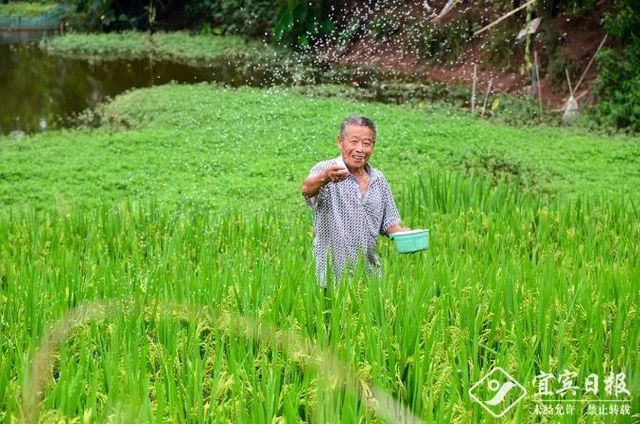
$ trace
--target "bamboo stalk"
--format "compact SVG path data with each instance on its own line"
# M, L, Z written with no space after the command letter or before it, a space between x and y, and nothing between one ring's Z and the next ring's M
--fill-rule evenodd
M577 91L579 87L591 66L597 54L603 46L607 39L607 35L606 33L602 40L597 49L591 58L586 68L582 74L576 86L574 91Z
M534 50L534 63L537 81L537 88L539 104L540 115L541 117L543 113L542 104L542 100L541 83L539 67L538 62L538 58L537 51Z
M474 114L475 110L476 91L477 75L477 66L478 65L474 64L473 77L472 87L471 106L471 113Z
M443 19L456 5L459 1L460 0L449 0L445 5L438 15L434 18L431 20L436 23L437 23Z
M565 68L565 72L568 85L571 97L572 95L573 97L574 91L571 84L569 73L567 68Z
M498 19L479 30L474 33L474 37L485 31L491 28L499 23L505 19L516 13L526 7L535 2L537 0L530 0L530 1L509 12Z
M481 113L481 118L484 116L486 108L488 97L492 87L492 79L490 79L485 95L485 96Z

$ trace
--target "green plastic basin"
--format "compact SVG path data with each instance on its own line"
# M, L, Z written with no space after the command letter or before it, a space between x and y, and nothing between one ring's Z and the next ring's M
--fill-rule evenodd
M414 230L390 234L389 237L395 242L396 248L399 253L411 253L426 250L429 244L429 233L428 229L417 229Z

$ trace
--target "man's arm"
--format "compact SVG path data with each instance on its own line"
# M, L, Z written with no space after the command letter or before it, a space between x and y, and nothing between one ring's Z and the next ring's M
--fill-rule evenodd
M403 231L410 231L410 228L402 226L400 216L394 201L392 192L386 179L382 173L379 173L382 178L383 184L382 188L383 192L383 215L382 224L380 230L380 234L388 236L390 234Z
M340 166L333 166L318 174L310 176L303 181L301 191L304 197L313 197L317 195L324 186L330 182L334 182L341 181L347 178L350 174L348 170Z
M329 180L324 171L322 173L315 175L310 176L303 181L301 191L303 196L308 197L313 197L317 195L322 187L327 184Z

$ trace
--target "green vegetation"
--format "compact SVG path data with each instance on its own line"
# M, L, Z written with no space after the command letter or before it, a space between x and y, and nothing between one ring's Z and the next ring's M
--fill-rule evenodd
M466 391L495 365L504 368L530 389L538 373L578 372L578 385L588 374L626 373L628 390L635 395L640 388L640 290L638 202L640 144L637 138L619 136L606 138L575 130L543 127L518 129L489 123L427 105L404 107L305 97L288 90L229 89L210 84L170 85L131 91L98 108L99 127L50 132L21 139L0 138L0 335L0 422L35 416L44 421L140 422L165 421L297 422L375 421L383 411L375 411L373 386L391 395L426 422L484 422L488 416ZM389 179L406 225L431 228L431 250L411 256L397 255L390 241L380 240L383 281L369 281L361 274L325 295L314 283L311 216L299 194L300 181L316 161L336 155L335 138L340 120L350 113L366 113L380 126L373 162ZM92 320L76 313L62 328L70 333L31 374L33 357L54 324L77 306L104 302ZM536 402L531 394L506 416L513 422L532 421ZM322 351L336 357L332 367L322 367ZM581 411L560 421L570 423L589 418ZM41 407L34 407L39 381L43 386ZM343 366L351 378L347 385L339 378ZM638 412L640 399L633 395L630 410ZM239 329L242 322L256 322L259 328Z
M625 45L621 48L609 48L604 50L599 58L601 71L599 75L599 93L601 100L597 107L597 114L595 118L608 125L620 128L627 128L636 132L640 131L640 3L636 1L618 0L616 4L616 14L608 14L605 24L607 31L617 43Z
M332 2L325 0L311 2L304 0L287 0L282 2L278 13L273 32L276 40L281 44L304 49L310 47L321 38L329 36L335 30L335 24L329 15L329 10Z
M232 35L216 36L209 34L192 35L186 32L156 33L152 34L135 31L124 31L119 33L99 34L83 34L77 33L45 39L40 42L40 48L51 54L94 61L121 59L139 59L168 60L189 65L202 66L223 66L229 73L237 75L239 81L251 81L255 84L267 85L286 83L296 83L302 80L313 80L317 71L307 59L261 42Z
M69 34L44 40L39 44L42 49L51 54L90 60L135 59L151 58L188 64L209 65L223 65L241 80L244 76L253 85L294 84L293 90L307 95L343 98L366 102L405 103L416 105L429 103L458 108L468 108L472 90L461 85L449 86L432 81L414 82L411 77L368 65L352 66L344 65L327 67L310 56L280 49L255 41L249 41L234 35L214 36L207 34L193 35L183 32L149 34L135 31L126 31L120 33L98 34ZM498 93L488 97L488 109L483 116L499 122L515 125L562 124L561 114L547 111L541 115L537 101L526 98L518 98ZM573 125L585 128L602 130L590 114L584 114L586 119L577 120ZM357 80L357 89L352 83Z
M394 184L402 185L430 172L431 168L486 175L497 181L506 179L524 189L536 192L585 194L630 193L637 198L640 181L640 144L636 138L618 136L604 138L585 132L550 127L514 128L500 126L424 105L424 109L348 102L334 99L308 99L276 88L268 91L246 88L231 90L208 84L193 85L169 85L132 91L102 106L97 113L104 126L96 130L72 130L39 135L16 141L5 138L0 144L0 154L4 165L0 182L0 204L4 208L26 202L42 208L57 202L73 205L133 196L155 197L164 202L202 202L217 209L244 204L249 198L256 207L271 203L298 200L299 180L315 162L336 155L334 143L338 123L348 114L361 113L371 117L380 125L379 141L374 159Z
M184 9L192 21L198 25L202 25L204 31L210 31L216 34L233 34L261 38L270 32L273 27L276 16L274 2L269 0L223 0L219 1L188 1Z
M127 30L187 30L205 35L230 35L251 39L257 39L295 50L314 52L338 51L382 41L432 64L457 64L469 51L487 66L526 75L530 72L534 49L540 54L541 77L551 80L554 86L565 88L565 72L569 72L575 82L586 63L577 63L563 54L564 33L556 26L558 18L581 19L592 22L602 21L603 28L614 40L598 59L601 75L597 97L599 106L581 105L584 110L589 110L591 119L608 128L638 131L638 58L639 6L637 0L617 0L613 2L597 2L593 0L539 1L482 35L473 35L476 31L513 9L518 3L511 0L496 0L487 5L455 1L454 10L436 25L431 19L441 5L433 3L431 10L426 2L411 4L397 0L356 1L352 2L288 0L273 2L265 0L191 0L187 2L128 2L117 0L72 0L64 21L72 28L86 30L118 31ZM540 30L523 41L515 38L526 22L536 17L543 18ZM94 44L86 50L82 46L71 48L74 54L93 54L102 48ZM174 55L161 48L164 57L181 60L185 54ZM139 47L124 46L122 51L134 54ZM594 26L587 30L596 33L602 30ZM143 43L140 49L155 51Z
M0 3L0 17L6 17L10 16L21 17L34 17L42 15L56 9L58 5L54 3L40 2L13 2L9 3Z
M426 422L484 422L488 415L469 399L467 389L494 366L502 366L530 388L535 376L543 371L558 375L567 368L581 376L625 372L629 391L637 394L640 333L637 239L640 235L637 214L623 198L605 201L584 200L547 204L503 184L494 188L479 179L463 180L437 171L402 189L395 185L400 208L408 224L432 228L432 247L426 254L399 256L388 241L381 241L384 281L367 281L360 275L325 298L313 281L310 213L281 205L253 216L253 199L245 196L244 213L222 217L190 208L180 210L144 201L141 206L102 204L90 209L31 211L0 222L0 311L3 351L0 367L0 419L7 421L37 411L21 409L21 389L37 377L27 376L32 356L51 325L76 306L97 300L121 302L121 306L105 305L97 320L80 321L52 359L53 368L41 367L44 390L40 418L45 420L136 421L195 421L270 422L275 419L333 422L373 421L372 400L359 403L356 393L346 390L331 369L316 367L319 348L333 353L356 380L357 386L375 385L398 399ZM287 349L239 336L256 332L235 330L240 315L307 341L306 350L295 345ZM512 422L531 421L536 403L531 395L506 417ZM191 313L181 305L203 308L207 313ZM35 395L27 389L22 393L27 402ZM638 411L638 398L633 396L632 411ZM576 422L582 412L561 422Z
M101 59L126 58L130 59L151 57L167 60L174 60L187 63L254 57L264 58L275 55L276 51L266 44L256 41L248 41L242 38L235 36L218 37L209 35L191 35L185 32L161 33L151 34L133 31L126 31L121 33L109 34L69 34L62 37L55 37L44 40L40 46L50 53L84 58Z
M215 36L203 34L195 36L184 32L147 34L140 32L126 31L121 33L99 34L69 34L41 41L40 45L45 51L51 54L91 60L108 60L120 58L133 59L153 58L170 60L185 64L222 65L232 70L240 81L244 76L253 85L294 84L293 90L307 95L343 98L367 102L403 103L414 104L434 103L455 108L468 108L472 90L461 85L449 86L431 81L413 82L413 78L369 65L352 66L346 65L326 67L308 55L287 51L254 41L250 42L233 35ZM540 116L538 103L530 99L515 98L499 94L489 96L488 108L484 116L498 121L516 125L561 124L561 114L548 112ZM589 119L573 123L587 128L596 126Z
M332 33L335 26L329 16L329 4L325 1L317 1L311 2L299 0L288 0L276 2L265 0L237 0L205 1L191 0L185 7L185 11L194 23L202 26L202 31L217 34L233 34L258 38L274 41L281 45L297 48L306 48L320 37L325 37Z
M585 406L556 422L632 422L640 410L640 290L640 213L640 138L622 135L604 136L577 129L544 126L517 128L492 123L437 105L441 87L389 83L376 79L364 89L334 85L233 89L213 84L167 85L129 91L83 115L80 128L0 139L0 422L379 422L388 408L379 395L387 392L425 422L487 422L489 415L467 395L473 384L494 367L502 367L528 388L530 394L504 417L506 422L545 421L534 416L536 375L575 370L579 387L590 373L599 375L601 400L607 375L624 371L633 417L590 417ZM315 162L337 155L335 141L340 121L349 114L367 114L380 128L372 163L388 176L405 225L431 228L431 248L425 253L399 256L386 238L378 242L384 278L370 281L360 270L353 279L323 293L314 282L311 214L299 194L301 181ZM282 43L305 48L334 29L326 14L331 1L286 0L270 10L264 0L191 1L188 11L203 18L202 34L172 33L71 34L41 43L51 53L97 59L152 57L189 63L234 62L238 67L259 66L277 76L307 81L314 72L273 47L228 34L269 28ZM620 127L636 113L635 50L605 52L601 60L609 65L601 80L606 98L619 100L601 105ZM436 32L426 26L413 29L419 53L447 61L485 20L467 9ZM101 27L153 25L161 3L150 1L141 13L119 10L128 2L74 0L82 14L86 7ZM401 17L379 14L367 30L367 20L353 22L344 40L354 40L366 29L377 41L402 30ZM609 23L611 32L635 35L636 15L621 14ZM563 1L564 12L580 13L596 6L593 0ZM486 113L496 115L513 100L501 96ZM557 2L539 2L538 13L553 17ZM365 103L394 95L405 106ZM463 104L469 93L457 88L445 93ZM341 69L320 76L322 81L341 82ZM495 12L506 10L514 2L494 1ZM518 103L509 109L526 112L536 104ZM504 33L488 51L509 41ZM595 399L581 390L576 397L584 401ZM380 8L392 2L380 0L371 3Z

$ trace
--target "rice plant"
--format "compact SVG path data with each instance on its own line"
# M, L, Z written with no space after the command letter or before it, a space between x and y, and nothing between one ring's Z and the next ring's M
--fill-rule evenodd
M490 416L468 396L469 388L496 365L506 370L532 393L503 417L508 423L550 419L535 416L534 377L542 371L558 374L567 368L582 375L625 371L631 411L638 419L640 378L639 256L637 245L640 234L637 205L624 198L581 196L569 199L543 200L509 186L435 171L396 193L407 225L430 228L432 240L428 252L399 256L389 240L379 240L384 278L369 281L363 273L325 293L314 283L311 218L306 211L269 208L254 217L240 213L210 214L204 208L168 206L151 201L111 203L88 209L16 210L0 223L0 421L177 422L373 422L395 420L400 405L423 422L484 422ZM593 419L581 405L574 415L552 417L554 421L570 423ZM632 415L597 417L597 421L632 422Z

